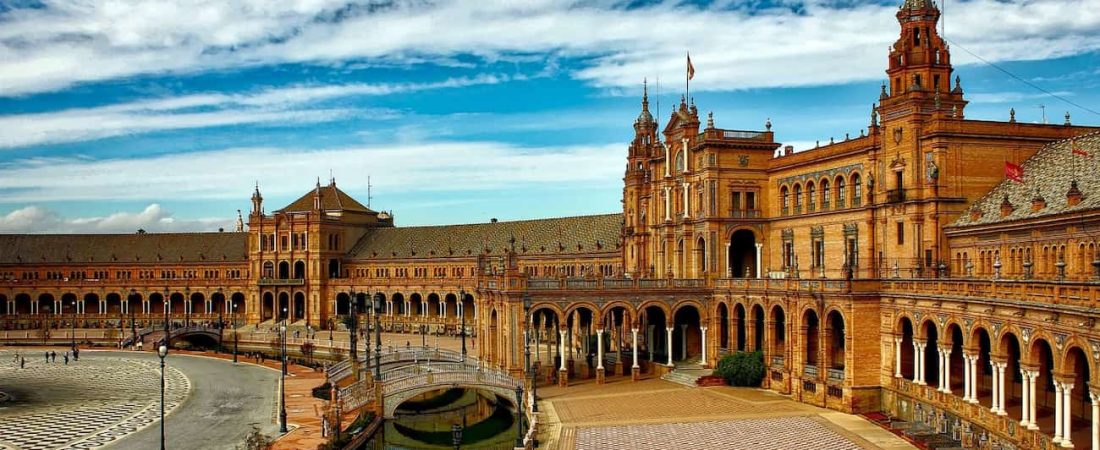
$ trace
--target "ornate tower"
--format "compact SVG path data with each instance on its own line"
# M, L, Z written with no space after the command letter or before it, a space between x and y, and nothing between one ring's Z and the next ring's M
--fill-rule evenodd
M648 160L659 145L657 138L657 125L649 110L647 85L644 83L641 110L634 124L635 135L628 150L628 158L624 178L623 208L624 218L624 240L623 253L624 269L627 274L637 277L647 274L649 264L645 251L648 238L648 230L646 224L650 213L647 206L650 196L648 183L651 179L651 170Z
M932 114L940 112L961 118L966 102L962 97L962 90L957 76L953 88L950 83L953 70L948 46L935 29L941 12L931 0L905 0L896 15L901 27L900 37L891 47L887 72L889 79L889 93L885 86L880 96L881 105L880 112L886 121L908 114Z
M262 205L263 198L260 193L257 183L253 194L251 198L253 207L250 216L260 216L263 214Z

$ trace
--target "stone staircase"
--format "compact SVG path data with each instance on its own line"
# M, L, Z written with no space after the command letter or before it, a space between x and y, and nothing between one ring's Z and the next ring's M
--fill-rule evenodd
M696 381L699 377L711 375L712 370L708 369L703 366L699 357L678 362L675 365L675 369L660 377L664 380L691 387L697 387Z
M871 413L863 416L869 420L906 439L920 449L941 450L963 450L961 443L948 434L938 432L924 423L916 422L910 422L892 419L881 413Z

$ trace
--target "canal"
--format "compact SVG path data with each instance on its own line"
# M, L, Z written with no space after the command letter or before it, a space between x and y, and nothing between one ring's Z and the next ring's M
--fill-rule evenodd
M460 430L461 448L492 450L513 448L517 436L514 400L505 399L487 391L457 388L429 392L406 401L397 408L394 420L388 420L361 449L382 450L455 449L456 429Z

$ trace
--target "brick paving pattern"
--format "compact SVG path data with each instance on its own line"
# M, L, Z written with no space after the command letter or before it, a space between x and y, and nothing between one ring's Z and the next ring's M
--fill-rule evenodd
M16 400L0 409L0 448L24 450L71 449L90 449L102 447L157 422L160 414L160 375L158 362L109 357L87 358L64 365L60 356L56 362L46 363L41 351L27 352L26 367L22 369L11 361L15 352L3 351L0 356L0 379ZM182 372L168 365L166 369L166 409L169 413L183 402L191 392L191 383Z
M717 450L817 449L824 450L858 450L863 448L809 417L785 417L772 419L750 419L729 421L631 425L576 429L576 450L615 449L632 450L646 448Z

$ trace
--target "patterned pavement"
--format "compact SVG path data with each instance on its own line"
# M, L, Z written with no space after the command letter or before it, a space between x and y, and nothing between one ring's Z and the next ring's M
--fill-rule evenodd
M157 422L160 414L160 375L159 362L97 355L85 351L83 359L63 364L61 350L57 362L46 363L40 350L26 354L26 367L22 369L12 362L14 351L0 351L0 387L16 399L0 408L0 449L29 450L68 449L92 449L102 447ZM187 398L191 390L191 382L182 372L170 366L166 370L166 411L170 413Z
M645 448L738 450L736 449L760 450L818 449L823 450L860 450L861 447L810 417L785 417L770 419L752 419L709 422L655 424L589 428L581 428L576 431L576 450L598 449L623 450Z

